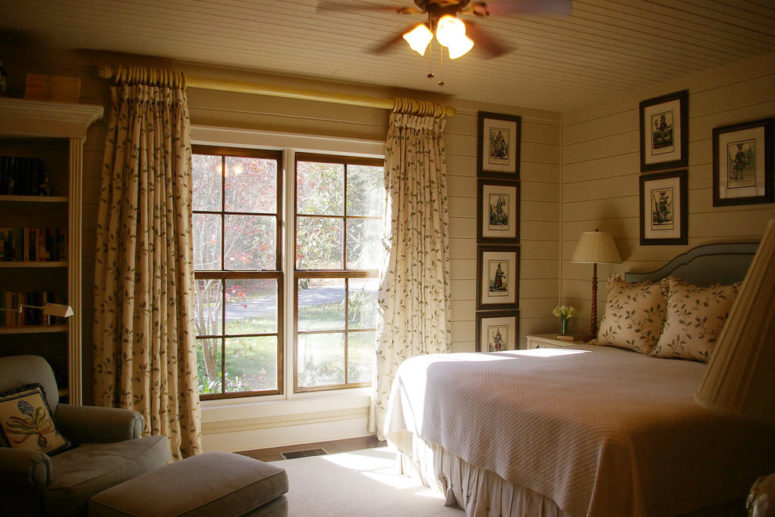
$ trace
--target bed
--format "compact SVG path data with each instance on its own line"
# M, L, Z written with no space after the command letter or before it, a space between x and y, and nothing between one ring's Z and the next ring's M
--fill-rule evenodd
M400 366L392 390L383 434L398 450L402 470L443 491L449 504L463 508L468 516L493 515L534 516L644 516L740 514L741 501L757 476L775 470L775 427L709 413L694 402L693 395L706 367L702 362L659 358L607 346L584 345L570 349L542 349L489 353L438 354L411 358ZM742 281L757 246L753 243L703 245L675 258L656 272L626 274L628 282L653 281L670 275L698 285Z

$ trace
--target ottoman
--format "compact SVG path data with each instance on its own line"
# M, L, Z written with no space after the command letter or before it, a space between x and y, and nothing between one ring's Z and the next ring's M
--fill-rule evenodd
M88 516L95 517L141 516L145 517L192 516L287 516L287 501L284 495L288 489L287 473L282 468L237 454L221 452L212 452L166 465L112 487L93 496L88 503Z

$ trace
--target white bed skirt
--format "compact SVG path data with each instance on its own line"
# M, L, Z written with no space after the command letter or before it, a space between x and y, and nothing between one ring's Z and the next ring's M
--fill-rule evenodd
M430 488L439 490L445 497L445 506L457 506L465 511L467 517L512 516L551 517L573 517L568 513L562 511L554 501L526 488L515 485L504 480L495 473L473 465L452 454L439 445L427 442L406 431L400 431L390 435L388 439L398 450L399 467L402 474L414 477Z
M387 438L397 449L400 473L419 479L424 485L437 490L445 497L445 506L456 506L464 510L467 517L574 517L560 509L554 501L531 490L511 483L492 472L471 464L449 452L441 446L421 439L406 431L392 432ZM744 501L736 500L729 503L685 514L681 517L745 517Z

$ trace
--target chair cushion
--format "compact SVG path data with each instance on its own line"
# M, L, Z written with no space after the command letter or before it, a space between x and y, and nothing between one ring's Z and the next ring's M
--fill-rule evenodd
M33 384L18 388L12 391L0 394L0 446L25 449L37 451L52 455L65 450L70 447L70 443L56 430L45 396L43 388L40 384Z
M46 512L55 515L74 515L86 512L88 500L94 495L117 484L166 464L170 456L169 444L167 438L162 436L154 436L145 438L118 442L85 444L58 455L52 458L53 472L53 480L44 494L44 505Z
M93 497L89 504L89 517L107 517L133 515L148 517L164 517L182 515L189 517L202 517L218 515L262 515L264 510L275 508L274 501L288 491L288 482L285 470L277 466L237 454L221 452L212 452L182 460L122 483ZM278 507L267 514L276 515L275 511L282 512L283 504L277 503Z

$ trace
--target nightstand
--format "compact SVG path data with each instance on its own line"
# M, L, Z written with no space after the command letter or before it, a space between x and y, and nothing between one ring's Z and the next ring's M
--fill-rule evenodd
M582 339L577 339L574 341L569 341L557 339L557 333L553 333L551 334L538 334L526 336L526 345L527 349L542 348L559 348L570 347L586 343Z

